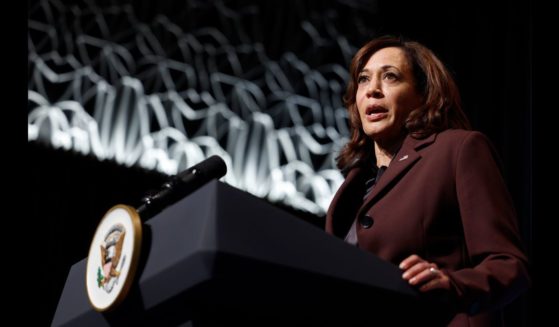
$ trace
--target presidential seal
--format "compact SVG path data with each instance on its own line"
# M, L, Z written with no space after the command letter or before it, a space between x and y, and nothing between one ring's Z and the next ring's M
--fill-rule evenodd
M124 205L116 205L107 212L98 226L90 246L86 270L86 287L89 300L95 310L100 312L110 310L118 305L126 296L132 284L139 259L142 232L140 218L136 210L132 207Z

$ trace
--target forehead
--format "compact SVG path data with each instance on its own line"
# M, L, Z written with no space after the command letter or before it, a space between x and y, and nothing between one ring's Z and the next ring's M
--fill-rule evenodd
M401 48L395 47L389 47L378 50L374 53L369 59L363 68L369 70L374 70L379 69L386 66L392 66L397 68L401 70L406 70L410 68L410 64L408 59L405 53Z

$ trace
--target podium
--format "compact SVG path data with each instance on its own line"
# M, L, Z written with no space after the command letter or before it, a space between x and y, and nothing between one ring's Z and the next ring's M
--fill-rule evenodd
M407 284L401 277L402 272L394 265L327 234L322 230L252 195L214 180L145 222L141 258L134 284L125 300L112 311L100 313L94 310L88 301L85 284L86 258L71 267L52 322L53 326L189 326L197 327L214 326L347 326L398 325L410 322L442 326L439 302L436 298L426 298Z

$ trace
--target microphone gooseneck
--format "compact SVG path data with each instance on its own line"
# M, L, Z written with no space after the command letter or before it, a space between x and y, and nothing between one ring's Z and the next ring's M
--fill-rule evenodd
M173 176L161 186L160 190L154 193L146 195L142 200L143 203L136 209L144 221L145 220L152 217L168 206L180 200L213 179L218 179L225 175L227 171L226 163L218 155L214 155L199 163Z

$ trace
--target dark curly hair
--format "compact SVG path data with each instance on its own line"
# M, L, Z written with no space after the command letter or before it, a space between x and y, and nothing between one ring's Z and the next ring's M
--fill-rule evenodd
M373 150L373 140L364 133L356 103L357 82L360 72L371 56L380 49L391 47L396 47L402 49L411 64L417 90L423 97L424 103L410 112L405 123L405 128L412 137L419 138L424 138L434 133L453 128L470 129L470 124L461 107L460 95L455 82L449 71L433 52L418 42L405 40L401 37L385 36L371 40L359 49L353 58L350 67L350 78L344 98L344 103L349 113L351 134L351 139L342 149L337 159L337 167L345 172L352 167L362 163L372 156Z

